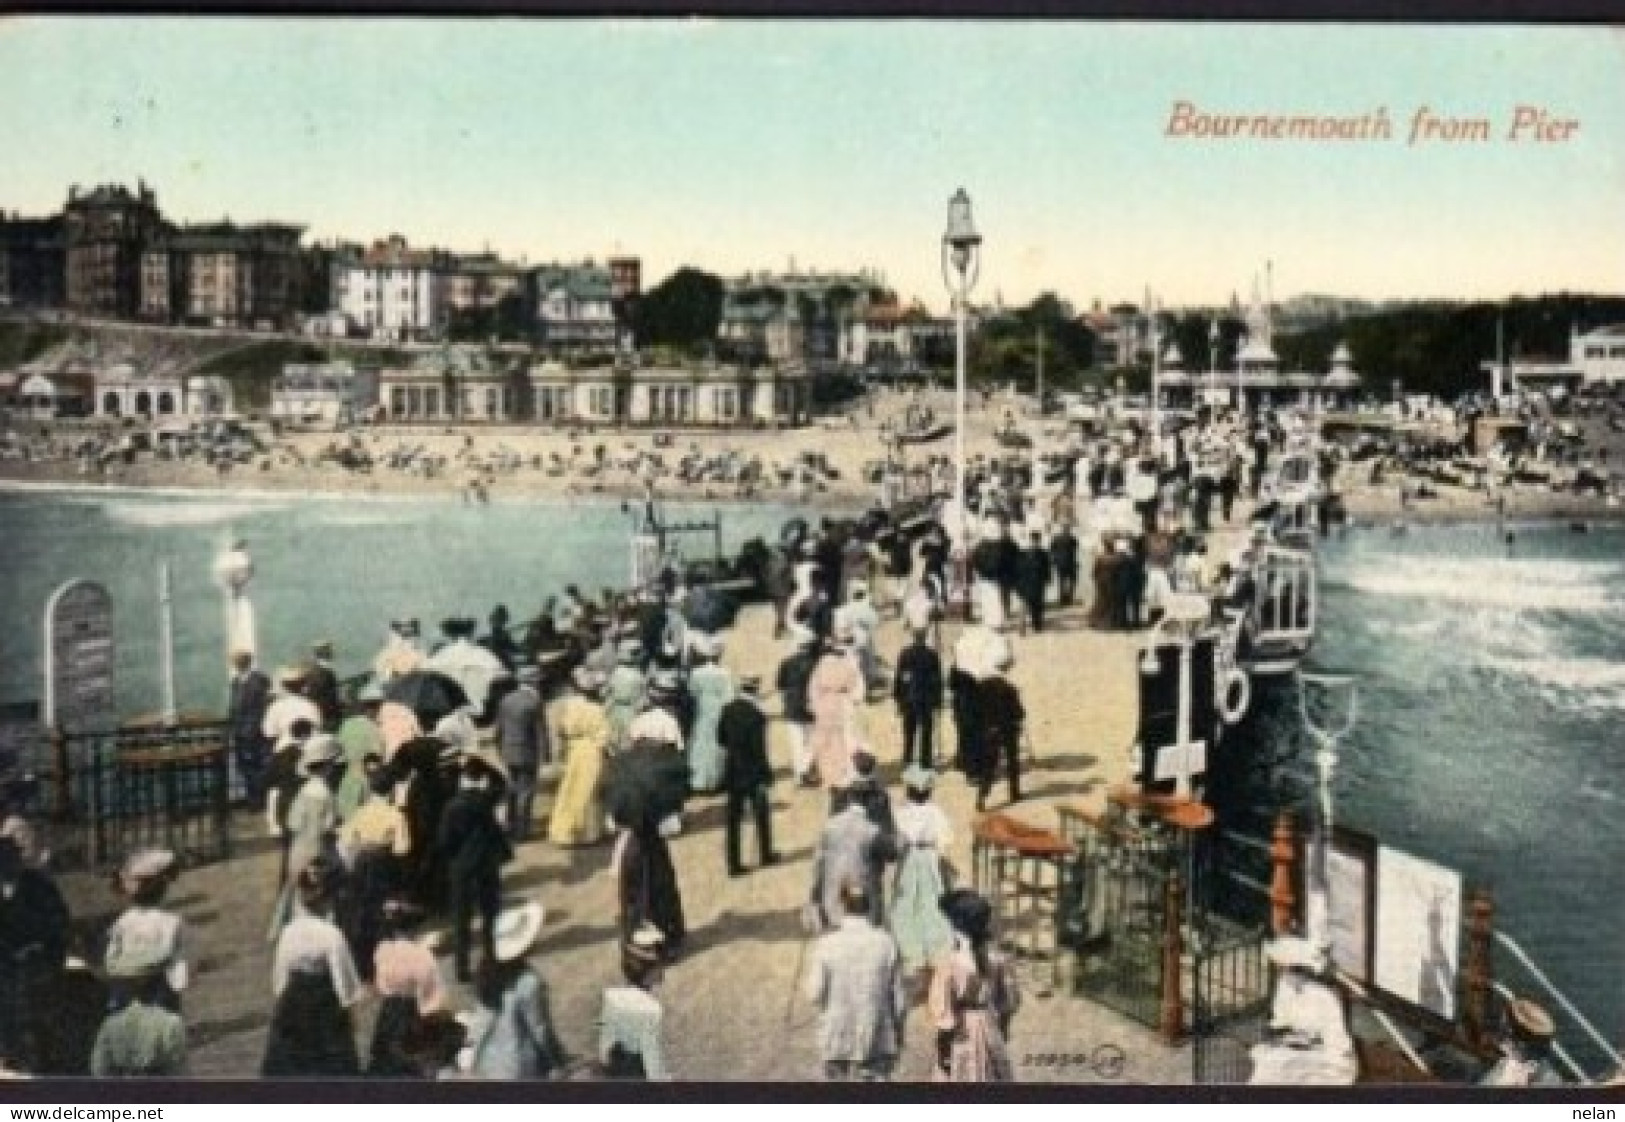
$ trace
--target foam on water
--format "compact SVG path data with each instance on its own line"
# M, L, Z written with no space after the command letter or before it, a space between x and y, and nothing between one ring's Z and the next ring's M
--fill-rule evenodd
M1625 603L1619 599L1621 564L1613 561L1564 561L1546 558L1466 558L1409 556L1388 558L1380 565L1363 566L1346 576L1346 587L1375 596L1480 605L1511 610L1625 611Z
M286 509L289 504L264 502L206 502L190 501L173 503L132 501L115 501L101 504L108 519L121 524L144 527L176 527L217 525L231 522L247 517Z
M1601 659L1573 658L1507 658L1488 655L1480 659L1483 666L1499 674L1529 682L1546 701L1568 708L1582 709L1625 710L1625 664Z

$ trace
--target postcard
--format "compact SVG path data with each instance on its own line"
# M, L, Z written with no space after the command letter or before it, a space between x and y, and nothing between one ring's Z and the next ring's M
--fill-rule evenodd
M24 1079L326 1080L1070 1083L1082 1095L1134 1088L1600 1086L1622 1070L1620 722L1625 703L1625 53L1604 26L681 19L184 18L116 15L0 19L0 868L0 1069Z

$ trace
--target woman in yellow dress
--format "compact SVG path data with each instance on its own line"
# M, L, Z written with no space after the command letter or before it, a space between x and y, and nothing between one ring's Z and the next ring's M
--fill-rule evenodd
M596 844L605 836L604 815L599 796L599 784L610 733L610 726L603 707L597 698L603 687L603 676L581 666L572 673L568 694L557 704L552 728L564 761L564 772L549 823L548 837L553 844L563 846Z

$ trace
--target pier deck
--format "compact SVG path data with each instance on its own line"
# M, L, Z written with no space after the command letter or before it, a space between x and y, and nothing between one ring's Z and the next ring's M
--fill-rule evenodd
M769 748L780 775L774 791L774 834L783 864L731 880L724 871L721 800L692 800L684 833L672 846L691 935L664 985L670 1065L684 1079L817 1079L816 1014L795 987L803 939L798 912L809 890L813 849L828 809L825 793L796 787L788 777L789 752L782 725L773 723ZM1054 610L1046 633L1014 637L1016 664L1010 676L1023 693L1040 767L1024 779L1025 799L1010 812L1034 824L1053 828L1058 801L1099 809L1109 789L1129 778L1137 706L1136 635L1088 631L1082 606ZM169 900L186 918L196 978L186 998L193 1075L209 1078L257 1075L271 1004L266 926L278 863L259 816L238 815L233 860L184 873ZM536 897L548 907L547 928L533 961L549 982L554 1022L572 1055L587 1056L596 1041L594 1020L602 989L620 982L609 845L567 852L537 840L523 846L503 878L508 897ZM1180 1083L1190 1080L1189 1049L1164 1047L1154 1033L1082 998L1029 985L1010 1042L1020 1079L1084 1082ZM769 684L784 646L771 640L771 610L751 606L729 634L725 665L763 674ZM968 879L974 795L957 772L947 772L936 796L956 827L950 860ZM75 913L93 931L101 931L119 905L108 884L77 874L64 881ZM868 705L863 724L885 772L894 779L900 767L901 730L889 700ZM911 1016L901 1078L928 1079L934 1038L920 1007ZM881 652L890 662L902 640L900 623L888 618L881 632ZM952 757L952 721L944 712L939 740ZM358 1027L369 1035L373 1001L359 1011ZM995 788L989 809L1003 810L1003 785ZM1120 1069L1108 1061L1114 1048L1124 1055ZM943 642L950 648L956 629L949 624ZM747 832L746 863L756 855ZM1031 977L1049 980L1047 967Z

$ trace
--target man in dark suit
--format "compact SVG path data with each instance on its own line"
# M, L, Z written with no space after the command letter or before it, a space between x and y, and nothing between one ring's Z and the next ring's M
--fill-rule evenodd
M271 684L267 675L254 667L252 653L239 649L231 655L232 672L227 713L229 744L243 788L243 797L248 807L258 809L263 806L265 794L265 774L269 759L270 747L262 731L265 714L271 699Z
M893 693L903 727L905 767L915 762L928 769L933 767L933 741L936 714L942 704L944 681L940 655L928 644L928 631L915 629L912 641L899 655L893 682Z
M502 698L496 713L496 735L500 756L511 774L507 790L508 832L513 841L522 842L528 838L532 823L539 768L551 760L550 743L539 690L540 670L535 664L520 667L517 677L518 686Z
M773 777L766 746L766 719L758 701L762 682L757 676L745 676L739 683L740 693L722 708L716 736L724 754L722 787L726 794L725 838L727 868L730 876L739 876L744 872L741 857L741 830L744 813L748 803L755 821L758 852L762 866L774 865L779 859L772 846L770 814L770 791Z
M1069 527L1063 524L1052 538L1050 546L1050 553L1058 586L1058 597L1060 605L1069 606L1075 601L1079 572L1079 542Z
M342 708L337 677L333 665L334 648L331 641L323 640L313 646L314 664L307 673L305 694L317 707L321 715L323 731L336 731L342 716Z
M14 838L0 835L0 1061L19 1071L54 1074L44 1069L51 1030L50 1019L57 1004L57 989L65 967L69 933L69 911L57 886L47 874L28 868Z
M1050 555L1043 545L1041 533L1033 532L1029 547L1021 551L1017 563L1017 581L1018 589L1033 630L1040 633L1043 629L1045 602L1052 573Z

